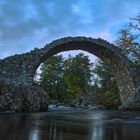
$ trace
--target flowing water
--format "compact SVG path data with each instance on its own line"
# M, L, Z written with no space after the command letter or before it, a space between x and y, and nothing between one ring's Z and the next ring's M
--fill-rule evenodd
M55 110L51 112L41 113L1 113L0 116L0 140L140 140L140 112L131 112L109 111L95 111L79 110L73 111L75 110L67 111L55 111Z

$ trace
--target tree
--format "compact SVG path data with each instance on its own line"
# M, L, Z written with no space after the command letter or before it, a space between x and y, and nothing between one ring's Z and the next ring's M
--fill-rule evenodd
M91 72L91 68L92 64L91 64L89 59L88 56L84 56L84 55L85 54L81 53L72 58L70 55L69 57L64 63L65 70L64 77L67 83L69 91L73 97L75 97L79 95L89 94L87 93L91 92L89 90L89 86L91 82L91 76L92 76Z
M116 45L121 48L124 54L136 65L140 65L140 15L135 18L131 18L131 22L127 24L120 30L118 39L117 40L116 42L115 40Z
M70 101L71 100L77 96L85 94L89 92L89 87L91 83L91 68L92 64L90 62L89 58L82 53L77 55L75 56L77 57L71 57L70 55L68 59L65 59L60 55L53 56L45 62L41 68L42 72L40 81L40 85L44 88L47 93L48 91L51 100L56 100L60 102Z
M42 72L40 81L40 85L44 88L47 93L49 93L50 99L51 100L56 100L61 101L63 102L67 97L68 99L69 94L68 91L67 84L63 76L64 70L63 63L64 59L63 59L62 55L58 55L60 56L52 56L51 58L44 62L43 66L41 68Z
M120 104L119 91L117 84L117 83L114 76L111 72L107 64L99 60L93 72L95 76L94 82L93 89L96 89L98 96L98 101L102 104L106 106L116 106L116 107ZM116 45L120 48L121 48L124 55L128 57L136 66L140 66L140 15L135 18L131 18L131 22L126 25L120 30L118 39L115 42Z
M119 90L117 84L117 83L114 76L106 63L101 61L102 60L99 60L95 67L95 69L93 71L94 75L96 75L95 81L93 87L96 88L97 94L96 92L97 96L97 99L99 103L100 104L101 104L107 107L118 107L120 105L120 101Z

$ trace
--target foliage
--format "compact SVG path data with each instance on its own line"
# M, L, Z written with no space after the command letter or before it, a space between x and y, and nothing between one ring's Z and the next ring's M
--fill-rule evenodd
M140 65L140 15L135 18L131 18L131 22L126 25L121 29L119 33L119 37L116 42L115 42L117 46L121 48L123 52L128 58L133 61L135 65Z
M64 81L63 72L64 72L63 63L64 59L63 59L62 55L58 55L60 56L53 56L49 59L46 61L45 62L41 68L42 72L43 71L41 75L40 84L44 89L48 94L49 92L50 99L52 99L62 101L66 99L69 94L67 84L65 80Z
M73 98L74 98L79 95L82 95L88 92L90 81L91 74L90 71L91 64L90 63L88 57L81 53L75 57L72 58L71 56L66 60L61 56L63 55L54 56L47 60L43 65L41 69L42 71L40 82L40 84L45 90L45 91L49 93L50 99L55 100L62 101L62 102L70 100Z
M103 105L106 106L112 107L117 106L120 104L119 95L119 91L114 77L111 73L110 69L109 68L104 62L100 61L98 63L92 71L93 66L88 57L81 53L73 57L69 56L68 59L63 59L62 55L54 56L49 59L45 62L41 68L42 72L40 81L40 85L45 89L45 91L49 93L50 99L50 100L54 100L58 102L69 102L73 99L79 96L88 94L92 92L96 93L98 102ZM94 81L93 79L94 76Z
M108 107L112 107L110 106L116 107L120 104L119 91L114 75L113 76L109 68L104 62L100 61L99 61L94 70L93 74L97 76L96 77L94 80L94 84L93 88L98 94L97 96L99 103ZM118 47L122 49L122 51L136 66L140 66L140 15L135 18L131 18L131 22L126 25L120 30L118 39L115 42Z
M81 53L72 58L70 55L69 57L64 63L65 70L64 77L68 85L69 90L72 96L74 97L78 95L82 95L90 93L89 92L89 86L91 82L91 76L92 76L91 72L91 68L92 64L91 64L89 59L88 56L84 56L84 55L85 54Z
M94 70L94 74L96 74L95 84L94 84L93 88L96 89L97 93L97 99L99 103L99 104L103 105L107 107L118 107L120 104L119 90L117 84L117 83L114 76L106 63L105 63L100 60L99 60L97 65L96 66Z

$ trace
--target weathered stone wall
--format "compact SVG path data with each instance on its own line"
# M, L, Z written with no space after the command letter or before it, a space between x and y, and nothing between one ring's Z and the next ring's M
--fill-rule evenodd
M44 48L38 49L36 48L32 51L24 54L11 56L6 58L2 60L0 60L0 83L2 83L8 85L12 85L16 87L32 87L33 83L33 78L35 74L36 70L39 66L42 63L51 56L60 52L71 50L83 50L93 54L100 58L107 63L114 74L118 83L118 86L120 90L120 94L122 105L126 102L128 98L133 96L134 94L136 89L139 85L140 76L137 74L139 73L138 68L136 69L130 61L125 57L123 55L120 49L104 40L100 39L87 38L83 37L67 37L51 42L53 43L47 44Z

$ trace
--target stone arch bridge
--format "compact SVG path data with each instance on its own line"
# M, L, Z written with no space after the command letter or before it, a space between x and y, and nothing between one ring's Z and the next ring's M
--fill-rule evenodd
M120 92L121 103L123 108L130 108L130 106L134 106L134 107L139 108L139 103L136 96L139 96L135 93L139 92L140 73L138 71L139 69L133 66L133 65L122 53L120 49L106 41L102 39L97 39L82 37L68 37L56 40L51 43L46 45L45 47L40 49L36 48L29 52L23 54L11 56L4 59L0 61L0 89L1 87L0 94L0 110L34 111L47 110L47 101L48 99L46 94L41 87L34 86L33 79L36 71L40 64L53 55L63 51L74 50L83 50L93 54L101 59L108 64L112 72L115 76ZM137 100L133 105L132 100L136 100Z

